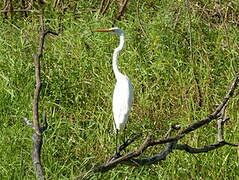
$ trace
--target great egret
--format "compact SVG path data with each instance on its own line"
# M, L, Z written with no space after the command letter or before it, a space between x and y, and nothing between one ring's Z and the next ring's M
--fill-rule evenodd
M120 72L118 68L118 59L119 53L122 49L124 46L124 41L125 43L124 36L124 32L120 29L116 27L115 28L94 30L94 32L111 32L118 35L120 40L119 45L118 47L114 49L113 56L112 67L113 65L113 70L116 80L116 82L113 95L113 107L114 127L116 134L116 149L117 147L117 141L118 131L125 128L126 123L128 119L129 112L130 112L133 99L133 87L131 82L128 77Z

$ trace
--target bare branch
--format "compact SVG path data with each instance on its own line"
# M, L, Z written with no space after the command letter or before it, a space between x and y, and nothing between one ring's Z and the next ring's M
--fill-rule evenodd
M142 133L140 133L135 135L130 139L129 139L121 145L119 146L117 151L120 152L126 149L127 145L128 146L141 136L142 136Z
M32 135L33 147L32 158L33 164L36 170L36 173L38 177L40 180L44 180L45 178L44 172L41 162L41 150L43 142L42 134L39 134L35 133Z
M118 164L124 161L127 161L133 158L133 157L137 157L138 156L148 147L150 143L153 139L153 137L151 133L150 135L148 135L144 142L142 144L138 149L123 156L118 158L119 159L114 159L111 161L101 165L93 168L93 171L96 172L104 172L109 170L113 168Z
M161 160L165 159L166 157L171 151L173 147L176 142L169 143L167 147L160 153L156 155L151 157L138 159L134 159L133 157L136 157L143 153L150 145L154 140L153 135L150 134L139 148L133 152L127 154L123 156L118 156L120 157L115 156L108 161L104 164L95 168L94 171L99 171L103 172L113 168L114 167L121 162L127 163L128 164L130 163L136 165L152 164L156 163ZM167 133L169 136L172 131L179 130L181 126L177 125L172 125ZM132 142L140 135L136 136L129 141ZM118 150L120 150L121 145ZM131 143L127 144L128 145Z
M43 180L45 179L44 174L43 168L41 164L41 157L40 159L41 153L41 149L43 141L42 134L47 128L48 125L46 120L46 116L44 116L44 126L41 127L39 124L39 110L38 105L39 107L39 101L40 93L42 85L41 80L40 61L40 59L43 55L44 44L45 38L47 34L52 34L56 35L58 34L49 30L45 30L43 26L41 29L42 31L40 35L39 45L38 52L37 54L34 54L35 74L36 85L34 93L33 104L33 127L35 131L35 132L32 137L33 143L33 151L32 155L33 163L34 165L39 179Z
M171 151L172 153L172 150L174 146L177 142L178 141L174 141L170 143L169 142L165 149L161 152L157 154L154 156L145 158L137 159L132 159L131 161L137 164L138 165L148 165L157 163L162 160L165 160L167 156ZM181 129L180 125L176 124L173 125L172 124L170 128L167 132L165 136L167 137L170 136L173 131L177 131Z
M238 146L238 144L234 144L228 143L224 141L220 141L222 142L219 142L215 144L210 145L199 148L194 148L186 144L176 144L173 148L173 149L182 150L183 150L190 153L203 153L211 151L221 147L225 145L233 146L237 147L235 146Z
M177 143L175 142L171 142L173 143L168 143L167 147L161 152L158 154L152 157L146 158L137 159L133 159L133 161L137 163L137 165L149 165L157 163L162 160L165 160L167 156L171 151L172 153L172 150L174 146Z

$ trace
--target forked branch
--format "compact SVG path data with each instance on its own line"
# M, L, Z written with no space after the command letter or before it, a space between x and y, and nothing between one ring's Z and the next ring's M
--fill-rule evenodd
M23 119L26 124L34 129L34 132L32 136L33 146L32 158L33 164L36 170L37 177L41 180L45 179L43 168L41 162L41 150L43 142L43 138L42 136L43 132L47 129L48 124L47 123L46 117L45 115L43 119L44 123L42 127L40 124L39 115L39 101L42 84L41 79L41 71L40 60L43 55L44 44L46 35L49 34L57 35L58 34L49 30L45 30L42 26L39 42L39 46L38 51L37 53L33 55L34 59L35 69L35 76L36 86L34 91L33 104L33 120L31 123L27 118L23 118Z

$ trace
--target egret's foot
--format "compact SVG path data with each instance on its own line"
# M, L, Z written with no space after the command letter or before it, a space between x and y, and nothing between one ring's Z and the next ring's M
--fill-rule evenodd
M114 159L116 159L120 157L121 157L120 152L116 152L113 156Z
M115 160L121 157L120 153L118 152L117 152L106 162L110 162Z

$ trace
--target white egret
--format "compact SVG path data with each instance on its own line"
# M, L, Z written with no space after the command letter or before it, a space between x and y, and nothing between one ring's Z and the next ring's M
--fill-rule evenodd
M113 56L112 67L113 65L113 70L116 80L116 82L113 95L113 107L114 127L116 134L116 149L117 147L117 141L118 131L125 128L126 123L128 119L129 112L130 112L133 99L133 87L131 82L128 77L120 72L118 68L118 59L119 53L122 49L124 46L125 39L124 32L120 29L116 27L114 28L93 30L96 32L111 32L118 35L120 40L119 45L118 47L114 49Z

